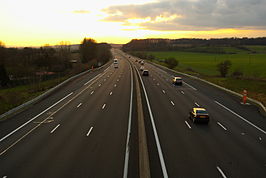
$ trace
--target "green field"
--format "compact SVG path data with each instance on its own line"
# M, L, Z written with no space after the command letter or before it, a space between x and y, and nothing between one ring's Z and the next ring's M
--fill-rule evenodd
M212 76L218 76L219 74L216 67L218 63L225 60L229 60L232 62L232 66L230 70L230 74L236 70L240 70L243 73L245 77L258 78L266 79L266 47L262 46L250 46L245 48L247 48L258 53L251 53L248 51L230 47L223 47L221 50L228 52L228 54L221 54L197 52L170 51L164 52L166 51L154 52L145 52L153 55L158 59L165 59L169 57L175 57L179 61L179 65L177 69L194 71L201 74ZM236 54L229 54L234 53Z
M191 48L185 51L172 51L144 52L148 54L152 54L156 59L152 61L161 65L168 66L164 63L164 59L171 57L175 57L179 61L179 65L174 69L176 70L191 74L196 75L207 80L236 92L241 93L244 89L248 91L248 97L255 99L261 102L266 106L266 46L244 46L240 48L226 47L217 48L209 47L201 47ZM220 75L216 67L218 63L225 60L230 60L232 64L229 75L230 76L225 78L219 77ZM241 79L230 77L235 70L240 70L244 75ZM189 52L188 50L193 51L202 51L200 52ZM219 53L215 53L215 51L220 51Z

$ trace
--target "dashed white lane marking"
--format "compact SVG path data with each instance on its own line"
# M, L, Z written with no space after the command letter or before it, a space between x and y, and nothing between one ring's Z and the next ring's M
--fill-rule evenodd
M153 82L155 79L156 78L153 78Z
M60 125L59 123L50 133L52 134Z
M185 94L184 91L181 91L182 94Z
M78 106L77 104L77 108L78 108L83 104L81 103L80 102Z
M249 124L258 130L265 134L266 134L266 131L262 129L254 124L247 120L243 117L231 110L217 101L215 101L215 103L222 107L233 114L240 118L242 120Z
M120 79L117 79L117 83L119 80Z
M190 87L191 88L196 91L198 89L195 88L189 84L183 81L183 83Z
M171 101L171 104L174 106L175 105L173 101Z
M114 88L115 87L118 85L114 84Z
M91 127L86 135L88 137L92 131L93 127Z
M219 171L223 178L228 178L226 176L219 166L216 167L218 171Z
M191 127L187 121L185 121L186 124L189 129L191 129Z
M199 107L201 106L199 104L195 102L195 105Z
M157 86L159 86L159 83L157 83Z
M102 80L105 81L106 81L106 79Z
M109 95L112 95L112 92L110 92Z
M259 138L260 142L262 139L260 136Z
M93 91L89 94L91 95L95 92Z
M226 131L228 129L224 126L219 122L216 123Z
M7 178L7 176L3 176L3 178Z
M107 77L109 78L109 74Z
M101 82L98 86L100 87L101 86Z
M165 90L163 90L162 91L165 95Z
M106 105L105 103L102 107L102 109L104 109Z

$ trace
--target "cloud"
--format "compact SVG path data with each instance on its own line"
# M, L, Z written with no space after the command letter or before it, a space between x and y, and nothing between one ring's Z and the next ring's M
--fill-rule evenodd
M73 11L72 12L72 13L79 14L89 14L91 12L87 10L75 10Z
M126 25L136 25L146 29L157 30L206 30L210 29L233 28L266 29L266 0L160 0L160 1L139 5L130 5L112 6L102 10L110 16L103 20L108 21L122 22ZM141 23L130 23L130 19L146 19L150 17L150 21Z

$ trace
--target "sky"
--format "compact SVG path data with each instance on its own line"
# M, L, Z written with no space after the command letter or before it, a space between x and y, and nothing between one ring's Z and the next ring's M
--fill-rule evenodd
M104 42L121 44L129 42L132 39L155 38L168 38L172 39L183 38L211 38L234 37L266 37L266 0L70 0L0 0L0 40L7 46L13 46L17 47L26 46L41 46L47 44L54 45L58 44L62 41L66 41L72 44L79 44L84 37L95 39L98 42Z

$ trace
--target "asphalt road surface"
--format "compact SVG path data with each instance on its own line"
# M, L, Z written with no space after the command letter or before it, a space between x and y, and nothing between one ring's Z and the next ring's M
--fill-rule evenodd
M86 74L76 79L28 109L5 121L0 123L0 177L7 177L90 177L94 178L141 177L139 162L139 139L137 119L138 115L136 81L140 86L140 94L142 103L147 142L149 170L151 177L171 177L176 178L180 177L241 178L266 178L266 118L260 115L257 108L251 105L241 105L239 99L200 81L180 75L185 83L181 86L173 86L171 80L176 74L168 72L163 69L148 63L144 64L145 69L149 70L150 76L142 76L139 69L141 64L136 62L137 58L128 55L114 48L113 52L114 57L118 59L118 68L114 67L112 61L101 69ZM206 108L210 115L210 121L208 125L200 124L195 124L187 117L190 109L197 106Z

